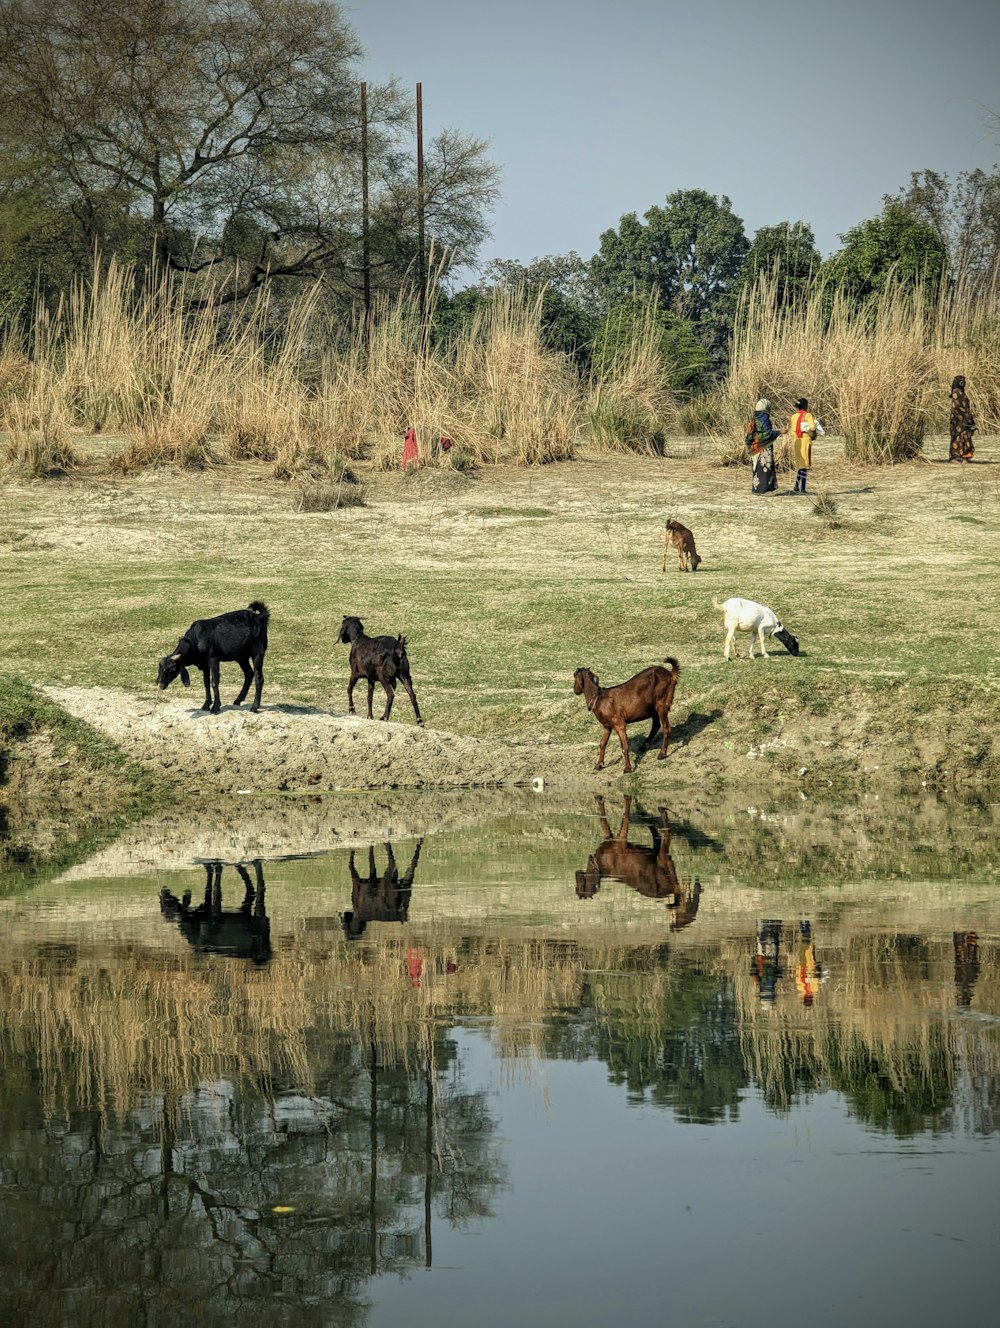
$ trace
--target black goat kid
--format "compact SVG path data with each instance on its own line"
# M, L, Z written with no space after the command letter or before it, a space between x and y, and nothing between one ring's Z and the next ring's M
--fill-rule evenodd
M358 681L363 678L367 680L368 692L368 719L373 718L372 708L375 682L381 682L387 696L386 708L380 719L388 721L393 704L397 680L403 686L410 698L418 725L424 726L411 678L405 638L385 635L374 638L366 636L360 619L353 616L344 616L339 636L340 642L351 646L349 659L351 672L347 695L350 714L355 714L353 691Z
M263 685L263 664L268 642L269 611L263 602L253 601L248 608L223 614L213 618L195 621L181 638L173 654L160 659L157 682L159 688L164 689L179 675L185 688L190 685L188 667L198 667L204 676L205 700L202 709L217 713L221 710L219 690L219 662L238 662L243 670L244 684L233 704L238 707L247 696L251 681L256 684L252 712L259 712Z

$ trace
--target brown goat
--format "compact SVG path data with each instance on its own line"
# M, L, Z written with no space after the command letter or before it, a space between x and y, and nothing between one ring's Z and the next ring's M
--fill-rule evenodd
M597 677L587 668L578 668L574 675L574 693L584 695L589 709L604 729L595 770L603 769L606 746L612 730L618 735L622 749L625 773L630 773L632 769L627 741L626 725L652 717L652 726L644 745L652 743L662 726L663 734L658 760L666 759L670 732L668 715L673 700L680 669L676 659L667 656L668 670L659 665L644 669L625 682L608 688L602 688Z
M645 897L667 900L666 907L671 911L670 931L679 931L695 920L700 902L701 886L699 879L683 883L679 881L670 851L671 831L666 808L660 808L661 826L639 809L639 821L648 827L652 838L652 847L629 842L632 799L626 794L619 831L615 835L609 825L603 797L598 798L599 817L604 840L590 856L585 871L576 871L576 893L581 899L593 898L605 878L621 881Z
M693 534L689 529L675 520L669 520L665 526L662 571L666 572L668 553L671 546L676 549L678 557L678 566L680 571L696 571L702 560L697 553Z

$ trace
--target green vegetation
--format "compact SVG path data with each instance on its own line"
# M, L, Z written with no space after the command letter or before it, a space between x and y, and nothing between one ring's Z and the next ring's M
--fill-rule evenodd
M117 834L123 825L148 811L165 792L164 783L131 760L118 748L19 678L0 674L0 895L17 890L26 878L44 867L57 868Z

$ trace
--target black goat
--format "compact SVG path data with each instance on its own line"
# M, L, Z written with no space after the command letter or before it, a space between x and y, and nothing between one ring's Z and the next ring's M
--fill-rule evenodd
M355 714L353 692L357 682L364 677L368 682L368 719L373 718L372 709L375 681L381 682L387 696L386 708L380 719L388 721L393 704L397 679L409 695L418 725L423 725L411 678L405 637L380 636L375 638L366 636L360 619L353 616L344 616L338 640L351 646L349 659L351 676L347 691L349 714Z
M160 659L157 682L159 688L164 689L179 675L185 688L190 685L188 667L198 667L202 671L205 687L205 701L201 709L217 713L221 710L219 691L219 662L237 661L243 670L244 684L233 704L238 707L246 698L252 679L256 685L252 712L259 712L263 685L263 663L268 641L269 610L261 601L253 601L248 608L226 613L213 618L195 621L181 638L173 654Z

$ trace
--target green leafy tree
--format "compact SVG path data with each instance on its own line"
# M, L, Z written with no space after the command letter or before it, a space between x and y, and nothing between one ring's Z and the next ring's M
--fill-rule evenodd
M876 296L882 292L889 281L898 280L908 284L924 282L930 292L935 288L946 268L947 256L945 244L931 225L915 219L904 207L891 203L880 216L864 221L839 237L844 247L824 263L820 271L820 278L833 287L847 292L859 300Z
M909 184L884 200L885 208L900 207L916 220L932 228L946 248L950 273L957 278L989 279L1000 265L1000 168L994 167L990 173L977 169L960 173L952 183L946 175L930 170L911 173Z
M692 324L667 310L657 309L653 315L658 333L658 350L669 386L678 396L689 397L706 388L711 378L711 356L699 339ZM607 371L629 343L642 334L651 312L641 301L632 300L615 306L606 316L595 335L592 359L593 367L599 374Z
M803 222L784 222L773 226L762 227L757 231L751 244L743 271L743 287L750 287L762 276L774 279L776 299L782 307L802 299L808 293L813 279L822 264L812 228Z
M76 219L84 249L103 238L98 222L104 208L143 220L158 263L177 270L209 272L227 299L239 298L273 277L327 277L349 292L361 286L361 194L359 92L355 66L362 52L337 6L322 0L0 0L0 152L10 189L43 190L57 208ZM376 284L390 289L404 281L415 257L417 188L409 135L410 103L395 85L368 89L372 252ZM425 172L426 234L443 265L468 262L487 233L486 214L496 195L496 173L482 143L447 129L428 146Z
M664 205L651 207L640 222L635 213L624 214L617 229L602 233L599 251L592 261L592 274L611 305L626 301L636 293L640 295L656 294L662 307L692 324L718 364L725 360L736 295L749 246L741 220L733 211L729 197L718 198L702 190L685 190L668 195Z

